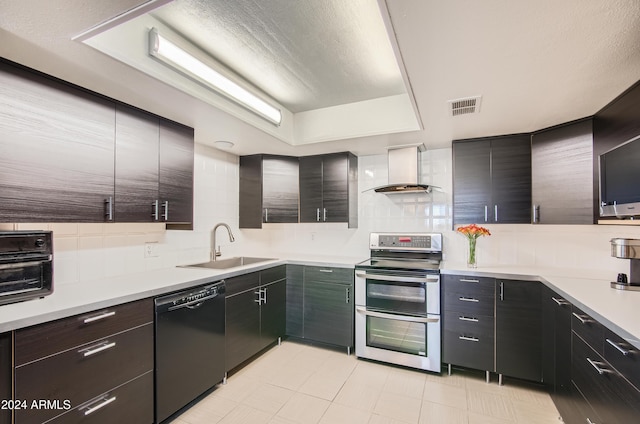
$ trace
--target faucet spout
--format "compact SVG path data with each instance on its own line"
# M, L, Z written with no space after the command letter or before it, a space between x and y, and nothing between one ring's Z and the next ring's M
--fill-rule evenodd
M235 238L228 224L224 223L219 223L214 226L211 235L211 261L215 261L217 257L221 255L220 248L219 246L216 247L216 230L221 226L225 227L228 233L229 238L230 242L234 242Z

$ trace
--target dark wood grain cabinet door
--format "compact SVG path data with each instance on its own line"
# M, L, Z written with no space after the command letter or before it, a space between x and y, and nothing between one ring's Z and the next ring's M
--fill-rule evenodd
M459 141L453 143L453 220L454 224L482 223L489 222L491 202L491 140L472 140L470 141Z
M294 223L298 222L299 181L299 175L298 171L299 167L298 158L293 157L273 156L268 156L263 156L262 171L262 195L263 223Z
M541 283L532 281L497 280L496 291L496 372L508 376L542 382L542 324Z
M589 119L534 133L531 141L532 157L532 187L533 223L550 224L594 224L596 216L594 206L597 196L594 188L593 165L593 121Z
M262 347L266 347L286 334L286 296L287 288L285 279L262 286L261 286L262 293L261 316L261 343Z
M322 222L323 196L323 155L317 156L308 156L299 158L300 194L300 222Z
M114 152L115 106L112 102L34 72L29 72L0 61L0 143L0 222L103 222L107 219L107 201L114 196Z
M255 288L226 298L226 332L225 336L226 356L225 354L226 370L231 370L248 359L261 350L260 330L260 311L258 287Z
M349 165L347 153L338 153L323 156L323 177L322 192L323 204L322 217L324 222L347 222L349 219Z
M168 223L189 224L193 223L193 180L194 158L194 129L171 121L160 119L159 128L159 198L160 220Z
M12 399L12 355L12 341L11 333L0 334L0 400L8 400ZM11 424L11 410L8 408L2 408L0 411L0 424Z
M262 228L262 155L250 155L248 156L241 156L239 160L239 228Z
M125 105L116 104L116 131L115 186L114 219L119 222L149 222L159 220L156 204L158 200L159 176L159 121L157 117Z
M491 206L493 222L498 223L531 223L531 155L530 134L517 135L501 137L491 140L491 170L492 202Z
M325 281L308 276L305 269L303 314L304 324L304 335L305 339L347 347L353 346L353 321L354 317L353 290L353 284L339 284ZM315 271L314 267L307 267L311 271Z

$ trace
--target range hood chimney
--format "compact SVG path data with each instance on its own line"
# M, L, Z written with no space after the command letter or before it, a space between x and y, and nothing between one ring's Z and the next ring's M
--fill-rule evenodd
M400 193L422 192L429 193L434 189L440 190L439 187L419 183L419 178L421 169L420 152L425 151L425 146L421 144L390 147L388 150L388 184L374 189L377 193L391 194Z

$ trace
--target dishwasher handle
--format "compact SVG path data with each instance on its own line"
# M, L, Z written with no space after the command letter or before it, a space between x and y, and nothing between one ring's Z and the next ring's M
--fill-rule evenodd
M200 290L191 290L156 298L155 303L156 314L168 312L186 308L195 309L201 306L205 302L225 295L225 280L202 287Z

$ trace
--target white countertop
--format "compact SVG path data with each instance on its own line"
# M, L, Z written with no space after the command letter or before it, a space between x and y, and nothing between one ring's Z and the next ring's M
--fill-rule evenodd
M442 274L474 275L498 278L541 281L568 301L585 312L640 350L640 292L619 290L610 287L611 278L608 278L608 273L596 273L592 271L586 272L582 270L534 268L518 267L482 267L474 269L467 268L465 264L443 264Z
M224 270L216 270L200 268L172 268L162 269L56 287L53 294L41 299L0 306L0 333L111 306L193 287L226 278L283 264L291 264L351 268L367 258L324 256L287 255L287 259L280 259ZM459 264L443 263L442 273L483 276L521 280L541 281L640 350L640 292L623 291L612 289L606 274L599 275L587 274L580 270L515 267L483 267L471 269Z

